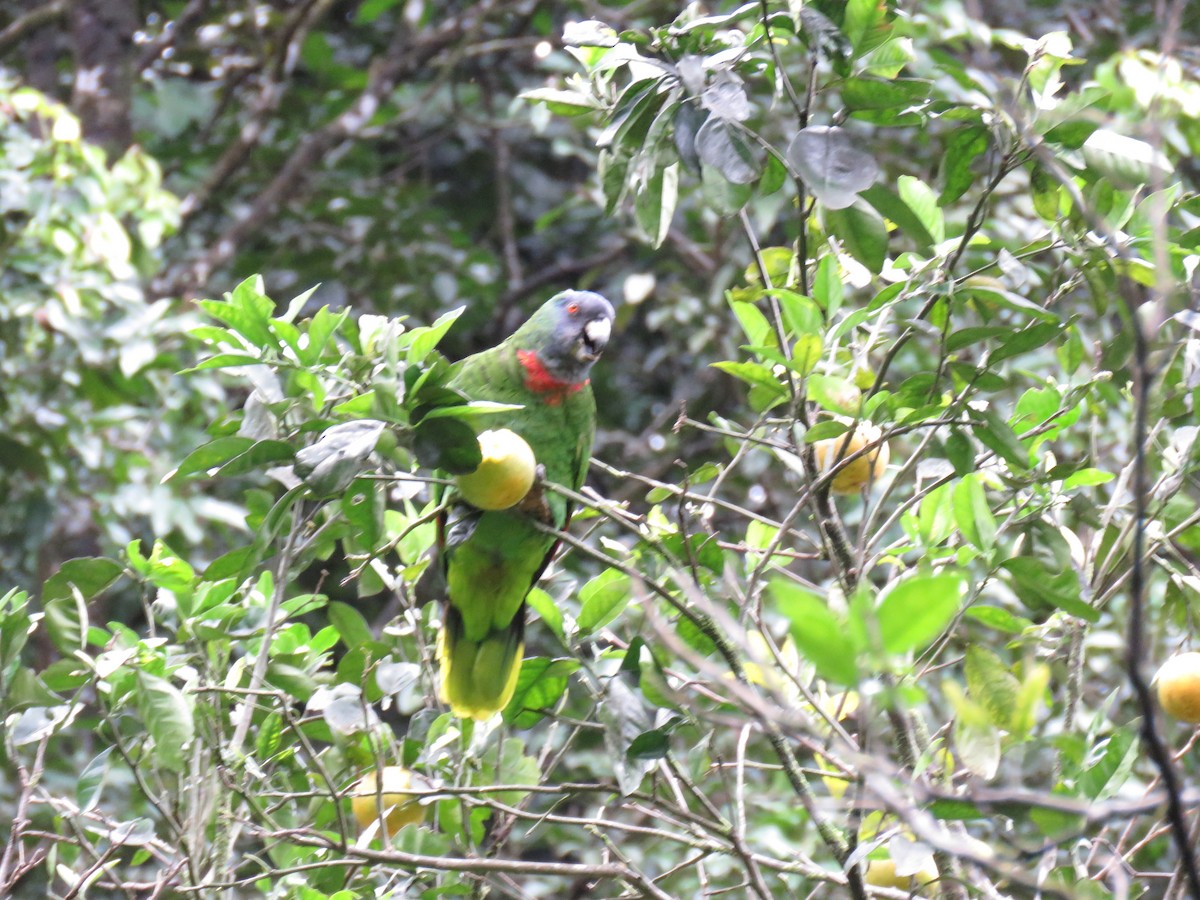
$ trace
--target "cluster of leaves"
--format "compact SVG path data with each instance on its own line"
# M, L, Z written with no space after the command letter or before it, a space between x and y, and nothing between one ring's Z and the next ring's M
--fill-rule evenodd
M1049 796L1077 798L1077 810L1126 790L1156 785L1158 771L1134 737L1151 708L1125 701L1123 658L1095 636L1118 632L1141 607L1129 600L1132 546L1141 515L1156 516L1163 536L1150 542L1148 595L1169 599L1149 624L1157 660L1182 644L1194 567L1175 548L1198 534L1185 489L1194 466L1192 313L1177 313L1173 285L1190 280L1196 261L1195 205L1171 162L1195 153L1194 79L1152 52L1124 52L1068 87L1067 67L1079 65L1063 32L1032 39L1000 31L983 35L993 46L1024 57L1010 102L992 101L981 75L929 48L929 28L958 41L952 20L894 15L877 3L808 4L801 14L752 4L641 34L586 23L566 35L588 76L526 96L572 115L602 110L600 175L610 210L628 206L648 240L660 244L684 201L742 221L754 262L727 298L745 338L744 358L713 363L748 386L749 411L692 425L725 435L730 461L706 460L677 485L649 491L651 531L631 545L642 572L663 574L656 592L681 609L706 601L748 629L744 648L769 647L775 685L798 689L818 711L823 690L870 690L855 734L826 723L815 763L856 773L867 803L890 804L870 786L871 767L835 757L890 739L891 777L920 779L903 805L956 795L938 808L946 821L984 814L971 803L973 780L1044 790L1015 821L1018 848L1086 830L1079 815L1051 815ZM806 446L845 433L848 415L880 424L902 463L861 506L835 509ZM1156 425L1150 435L1128 434L1144 372L1135 338L1151 322L1171 336L1153 361L1160 385L1142 410ZM715 648L687 610L677 619L678 641L706 657ZM707 671L664 649L653 662L686 686ZM902 159L880 135L880 126L921 128ZM1138 139L1121 133L1156 110L1177 125ZM751 471L767 498L751 512L735 476ZM1152 486L1137 494L1135 448L1146 439ZM928 852L954 846L948 825L922 834ZM912 169L914 143L940 162L935 173ZM1000 851L986 861L998 885L1011 878ZM789 665L779 643L784 627L805 664ZM674 711L686 705L655 687L644 694ZM741 549L736 576L713 544ZM788 234L791 245L761 247L759 232ZM875 735L869 709L890 711L889 726ZM1098 890L1111 866L1107 857L1092 856ZM827 850L844 861L857 856L821 834ZM882 854L881 840L860 831L865 853ZM928 859L909 852L905 871L916 872ZM1054 879L1073 884L1078 871L1069 866ZM946 748L954 765L928 767ZM1152 821L1124 831L1129 835L1153 833ZM913 823L892 807L892 828ZM999 836L988 826L976 832L995 846Z
M223 398L216 384L193 380L186 389L176 374L189 358L187 329L197 321L174 301L149 299L144 285L161 268L160 244L177 222L177 200L162 188L159 164L135 148L109 167L101 150L81 140L79 122L71 113L34 90L0 80L0 357L0 462L0 537L0 562L10 582L27 588L70 556L104 544L123 543L147 527L162 535L177 533L199 545L215 523L234 521L236 509L214 497L178 498L158 485L163 475L200 436L198 425L216 412Z
M297 587L295 575L334 556L358 564L350 579L364 596L413 579L432 540L432 502L413 507L424 484L405 478L387 510L388 486L421 463L454 473L478 466L479 451L469 419L505 408L467 400L446 386L452 368L433 350L457 316L457 310L429 326L407 327L400 320L319 310L298 321L309 295L298 296L281 314L252 277L221 301L200 304L215 322L193 330L211 349L186 377L228 369L247 379L242 409L213 423L206 441L184 457L165 482L256 480L242 491L249 539L200 568L158 539L147 553L140 540L129 543L119 558L78 558L65 563L43 587L39 613L23 590L8 593L0 621L4 655L0 662L10 762L33 747L37 770L48 751L83 727L100 731L105 748L88 763L71 799L51 802L44 816L69 818L83 829L54 852L80 890L102 874L87 871L88 854L115 834L133 852L132 869L161 863L175 846L197 867L225 866L244 826L255 837L267 829L301 828L311 839L272 854L272 867L306 866L355 838L340 794L377 758L444 769L450 783L496 783L537 784L538 766L515 740L479 747L473 767L458 774L458 723L447 714L421 715L410 724L406 742L383 727L374 706L400 705L406 716L429 706L426 622L412 609L401 626L380 635L355 607ZM449 799L438 815L446 836L410 835L413 852L444 854L455 831L477 844L489 813ZM95 621L92 601L113 591L141 594L152 630L143 635L117 621ZM107 786L132 778L139 784L139 801L112 815L102 798ZM31 638L50 641L58 657L44 668L30 667L24 653ZM19 763L21 804L28 803L41 778ZM291 797L285 811L264 807L258 798L274 793ZM237 774L235 792L217 774L224 767ZM497 802L518 803L523 793L501 791ZM272 888L282 897L295 888L287 878ZM334 869L326 880L334 891L344 877ZM7 885L25 874L6 867ZM242 823L222 832L231 813Z

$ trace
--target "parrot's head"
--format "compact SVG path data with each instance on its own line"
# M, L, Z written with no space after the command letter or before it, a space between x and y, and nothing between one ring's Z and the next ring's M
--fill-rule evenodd
M557 381L567 384L579 384L586 380L591 366L600 356L608 343L615 314L612 306L606 298L594 292L569 290L558 294L545 303L516 333L518 349L533 351L547 374Z

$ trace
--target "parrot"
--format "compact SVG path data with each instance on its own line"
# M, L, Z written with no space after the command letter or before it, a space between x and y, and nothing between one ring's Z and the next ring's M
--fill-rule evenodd
M439 696L458 717L484 721L507 706L514 693L523 657L527 596L553 557L559 540L538 525L565 530L571 517L570 503L561 495L535 485L523 501L508 509L483 511L453 496L439 519L434 557L416 585L420 601L436 598L442 601L442 622L436 653L440 669ZM534 452L539 478L578 491L585 481L595 432L596 406L588 374L610 340L615 310L605 297L590 291L566 290L550 298L501 344L462 359L448 385L471 399L521 407L487 416L489 428L508 428L523 438Z

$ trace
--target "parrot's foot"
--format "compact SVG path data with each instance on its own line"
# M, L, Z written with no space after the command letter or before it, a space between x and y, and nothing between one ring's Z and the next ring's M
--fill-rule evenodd
M544 486L546 473L543 464L537 464L533 485L516 507L519 511L536 519L549 526L554 526L553 516L546 499Z

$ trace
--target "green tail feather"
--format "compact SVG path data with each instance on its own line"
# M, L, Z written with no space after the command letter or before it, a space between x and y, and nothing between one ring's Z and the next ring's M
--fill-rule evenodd
M506 707L514 693L524 652L523 632L526 618L524 604L506 627L490 631L478 642L466 637L461 613L448 603L445 608L443 626L439 639L438 654L441 670L440 698L449 704L455 715L484 721Z

